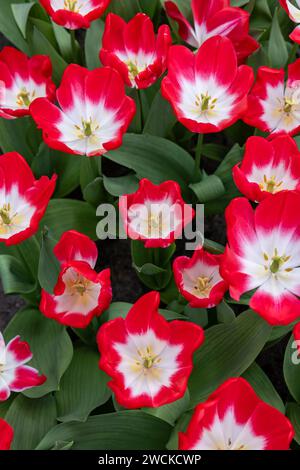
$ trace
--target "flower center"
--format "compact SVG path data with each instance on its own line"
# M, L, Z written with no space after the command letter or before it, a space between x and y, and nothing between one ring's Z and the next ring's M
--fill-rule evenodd
M10 215L11 207L9 203L8 204L4 204L0 210L0 216L2 220L2 223L6 225L10 225L12 222L12 218Z
M151 236L151 234L156 233L157 233L157 231L160 236L162 235L163 227L163 215L160 211L158 215L156 215L150 214L148 218L148 236Z
M35 92L34 90L31 94L32 95L30 98L30 91L29 93L25 87L23 87L17 96L17 105L21 107L26 106L24 107L29 107L31 103L35 96Z
M78 276L76 280L72 283L71 288L74 294L78 294L81 296L82 296L87 292L89 285L90 281L85 278L81 276Z
M277 183L276 181L276 177L274 176L272 176L269 178L268 179L266 175L264 175L263 180L263 182L259 184L259 185L261 189L273 194L273 193L277 192L278 188L283 185L283 181L281 181Z
M216 98L212 99L212 98L207 92L204 94L196 95L195 104L198 109L199 107L202 113L207 111L212 110L215 108L215 103L216 105L217 100Z
M130 78L134 78L139 74L139 70L137 64L131 61L128 61L127 64L130 76L132 77Z
M290 114L292 112L293 108L293 107L296 103L291 99L286 97L284 99L284 103L283 110L286 114Z
M81 126L77 125L75 125L76 131L77 136L81 139L84 139L94 137L96 132L100 127L98 123L92 121L91 117L89 120L86 120L82 119L82 124Z
M211 278L204 276L200 276L196 279L194 287L194 293L199 296L204 297L208 296L212 288L211 283Z
M78 13L81 6L78 6L78 0L64 0L64 9L68 10L72 12Z
M272 274L276 274L286 262L290 260L291 256L287 256L285 255L279 256L277 247L275 248L273 256L270 258L265 252L264 254L264 258L266 262L270 262L269 266L265 265L265 270L270 270ZM294 269L290 268L286 268L285 270L286 272L290 272Z
M145 373L150 369L161 361L161 358L154 354L151 348L152 347L147 346L145 350L146 351L137 350L139 358L136 362L136 365L142 367Z

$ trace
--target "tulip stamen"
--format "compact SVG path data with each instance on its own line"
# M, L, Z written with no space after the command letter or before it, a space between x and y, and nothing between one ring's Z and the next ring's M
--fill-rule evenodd
M31 103L35 96L35 91L32 92L30 97L30 92L24 87L23 87L17 96L17 100L16 101L18 106L23 107L23 106L28 107L29 107Z
M68 10L75 13L78 13L81 7L81 5L78 5L78 0L64 0L64 9Z
M195 280L194 291L195 295L199 296L200 297L207 297L211 291L212 287L211 283L212 279L211 277L201 276L200 276Z
M275 176L271 176L269 179L266 175L263 176L263 180L259 185L260 189L261 189L270 193L273 194L277 192L277 190L281 190L281 187L283 183L283 181L281 181L277 182Z

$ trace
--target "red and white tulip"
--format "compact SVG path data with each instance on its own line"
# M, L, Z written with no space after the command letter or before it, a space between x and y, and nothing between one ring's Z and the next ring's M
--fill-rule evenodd
M222 278L220 274L220 263L221 255L214 255L207 252L203 248L196 250L191 258L184 256L176 258L173 265L174 278L177 286L181 294L188 300L191 307L198 308L212 308L221 302L228 287L226 283Z
M256 40L249 35L249 13L240 8L230 6L230 0L192 0L191 5L194 22L193 27L187 20L173 1L166 1L164 5L168 16L173 20L178 23L179 33L182 39L194 48L198 48L208 39L216 35L228 37L232 42L235 48L239 62L245 59L256 50L258 49L259 45Z
M51 79L52 71L52 65L49 57L44 55L36 55L30 58L22 52L12 47L4 47L0 53L0 116L9 119L25 116L30 114L29 109L31 103L36 99L40 97L47 97L51 102L55 96L55 86Z
M17 244L30 237L37 232L40 221L44 214L50 199L55 189L56 174L50 179L43 175L39 180L35 180L34 176L31 169L23 157L15 152L0 155L0 242L4 242L7 245Z
M150 181L146 179L142 179L139 184L139 188L135 193L121 196L119 200L119 207L126 232L130 239L138 240L142 240L147 248L161 247L164 248L173 243L175 239L180 237L185 226L192 221L194 214L194 210L188 205L184 203L181 194L180 186L174 181L167 181L159 185L155 185Z
M12 392L19 392L37 386L41 385L46 381L46 377L43 375L39 375L38 371L32 367L25 365L31 360L33 356L30 350L28 343L21 341L19 335L14 338L6 345L2 334L0 333L0 401L4 401L7 400Z
M31 115L37 124L43 131L43 138L50 147L67 153L91 156L104 154L106 151L114 149L121 145L123 135L126 131L135 113L135 105L133 100L125 95L124 84L120 75L114 70L110 68L101 68L91 71L77 65L71 64L65 70L60 86L57 90L56 95L59 106L55 105L45 98L36 99L30 107Z
M11 446L13 439L14 433L12 428L7 422L0 418L0 450L9 450Z
M282 413L259 398L247 381L241 378L232 378L223 383L205 402L198 405L195 410L186 432L179 434L179 450L284 450L288 450L294 435L294 430L290 422Z
M281 5L285 9L288 14L290 19L295 23L297 24L297 25L290 35L290 39L294 41L299 44L300 44L300 2L299 0L295 0L295 5L291 2L288 0L279 0Z
M113 379L108 384L113 391L119 404L127 408L158 407L176 400L182 397L186 391L188 379L193 367L192 358L194 351L203 343L204 335L202 328L193 323L182 321L172 321L168 323L158 312L160 297L157 292L150 292L139 299L131 309L125 319L117 318L106 323L100 327L97 339L99 350L101 355L99 366Z
M112 296L110 277L110 269L106 269L98 273L94 270L98 255L98 251L95 243L85 235L75 231L69 231L64 233L54 249L54 253L61 264L61 270L53 294L47 292L42 290L40 309L43 314L48 317L54 319L61 324L77 328L86 328L93 318L102 314L109 306Z
M152 21L148 16L142 13L138 13L128 24L120 17L112 13L107 16L100 54L100 59L103 65L110 66L116 69L122 76L127 86L141 89L149 87L163 74L166 69L167 57L169 48L172 42L170 30L167 25L160 26L156 37L155 34Z
M110 0L40 0L41 5L43 6L54 22L68 29L73 30L84 28L89 28L91 22L99 18L104 13L110 2Z
M274 138L273 140L269 141L261 137L250 137L246 144L246 150L241 164L237 164L233 169L233 177L236 185L242 194L252 201L258 202L273 194L286 190L300 190L300 153L294 140L289 135L282 135Z
M230 40L225 37L216 36L207 40L195 54L185 46L172 46L169 53L168 66L168 75L162 80L162 94L171 104L178 120L192 132L201 133L219 132L237 121L245 112L247 108L247 95L253 82L253 70L244 64L238 67L235 50Z
M300 222L297 209L300 203L300 193L295 191L284 191L264 199L254 211L248 200L244 198L237 198L232 201L226 210L227 232L228 243L221 265L221 274L229 284L231 297L237 301L245 292L251 292L250 307L272 325L287 325L300 317Z
M300 129L300 58L288 66L288 77L285 82L285 73L284 69L274 69L267 67L259 67L257 74L256 81L249 95L248 102L248 108L243 118L246 123L263 131L268 132L273 136L276 134L285 133L292 135L299 133Z

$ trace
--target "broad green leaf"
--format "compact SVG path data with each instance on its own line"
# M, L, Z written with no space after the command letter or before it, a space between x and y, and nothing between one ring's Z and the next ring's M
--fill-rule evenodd
M195 323L203 328L207 326L208 322L208 316L209 314L206 308L195 308L191 307L187 304L184 309L184 313L187 317L187 319L188 319L194 323Z
M100 20L92 21L91 25L87 31L85 39L85 56L87 68L92 70L96 68L100 67L100 63L99 54L101 47L105 24L104 24L103 20L99 19Z
M75 348L73 358L69 367L61 380L59 391L55 394L57 405L58 420L63 422L78 421L86 421L91 411L105 403L109 399L111 392L107 386L107 382L109 378L104 372L100 370L98 365L99 361L99 353L94 349L83 346L78 348Z
M0 418L4 419L12 403L16 397L17 396L19 396L15 393L11 393L10 397L7 400L3 401L0 402Z
M177 119L171 108L169 102L164 99L161 94L161 91L159 90L156 95L153 101L145 124L143 132L145 134L149 134L160 137L167 137L170 131L177 121Z
M204 241L204 246L203 244L204 249L210 252L210 253L219 254L223 254L225 249L226 248L222 245L218 243L213 241L206 238Z
M12 152L16 151L22 155L26 159L29 165L34 155L29 145L26 137L30 130L32 122L31 118L27 117L22 118L12 120L7 120L3 118L0 119L0 146L3 153Z
M33 450L45 434L56 425L56 407L54 398L51 394L38 399L30 399L25 397L20 394L15 399L11 405L5 417L6 421L14 428L14 437L12 445L12 450Z
M173 426L177 420L188 408L190 399L188 389L182 398L171 403L160 407L154 408L143 408L143 411L151 415L161 419Z
M32 8L35 4L34 2L30 2L28 3L12 3L12 5L11 6L14 18L24 38L26 38L26 32L28 19L30 12Z
M97 156L93 157L87 157L83 156L82 158L81 156L80 177L80 184L82 191L83 191L86 186L99 176L99 158L101 158Z
M283 370L285 381L289 390L291 394L300 405L300 356L295 339L292 334L286 349L285 354L284 361Z
M300 446L300 406L294 403L288 403L287 408L287 416L290 420L293 426L295 433L294 439Z
M48 393L58 389L61 378L69 365L73 354L73 349L71 340L65 328L52 319L46 318L39 310L27 307L16 314L6 328L4 332L5 339L7 341L20 334L21 339L29 343L33 356L30 364L47 377L47 381L42 385L23 392L27 397L36 398L46 395Z
M88 203L77 200L65 199L52 199L49 203L46 213L39 227L48 227L52 234L53 238L59 239L62 234L63 233L68 230L76 230L83 233L93 239L96 240L96 227L98 220L96 216L96 210L90 205Z
M230 323L235 320L236 317L234 312L232 308L223 300L220 304L216 306L218 321L221 323Z
M136 192L138 188L139 184L139 179L132 173L124 176L118 177L108 177L103 175L103 183L105 188L108 193L114 196L120 196L124 194L130 194Z
M173 180L178 182L184 192L189 194L188 185L191 181L194 173L194 162L191 156L182 148L170 141L161 138L148 135L128 134L124 136L123 144L119 149L106 153L105 157L111 160L135 171L138 178L149 178L155 185L167 180Z
M64 59L62 58L49 41L35 26L32 33L31 42L32 53L37 54L45 54L50 56L53 68L53 78L57 85L60 81L63 73L67 65Z
M83 196L85 201L86 201L90 204L95 207L98 207L101 202L106 201L107 197L107 195L104 188L103 182L103 178L102 177L98 177L85 186L85 187L83 191Z
M274 387L272 383L268 377L260 367L254 362L243 374L243 378L247 380L261 399L270 405L276 408L284 414L285 412L285 407L283 402L281 398Z
M221 180L218 176L214 175L209 175L199 182L191 184L189 186L195 194L197 198L200 203L204 203L221 197L225 192L225 188Z
M75 156L70 154L64 153L50 149L50 157L52 164L52 169L54 174L55 172L58 176L54 196L58 198L61 198L69 194L79 186L79 181L81 161L80 157Z
M41 288L52 294L55 286L57 282L60 270L60 264L58 260L54 254L53 250L58 240L54 240L46 228L42 233L42 242L39 263L38 278Z
M139 2L144 1L146 0L122 0L120 3L120 0L111 0L108 10L109 11L114 13L120 16L126 21L128 21L139 12L144 11L142 10L141 10Z
M54 22L52 22L52 26L54 35L59 47L61 54L66 61L66 62L71 63L72 61L72 45L71 36L69 32L63 27L58 25Z
M23 265L18 259L13 256L9 255L0 255L0 275L2 283L4 294L10 294L15 293L26 294L30 293L35 289L36 285L32 280L28 279L28 273L26 269Z
M54 428L45 436L37 447L37 450L45 450L53 448L57 442L62 441L69 442L74 441L72 448L74 450L154 450L164 449L169 438L172 427L164 421L140 411L128 411L92 416L84 423L73 422L60 424Z
M203 400L228 378L240 376L254 361L264 346L268 339L271 332L271 327L260 317L250 310L239 315L233 322L216 325L206 330L204 343L194 355L194 368L190 378L189 385L191 400L191 406L194 406Z
M19 49L28 54L30 52L29 47L24 38L19 28L17 27L12 8L12 4L23 4L25 0L1 0L0 30L3 35Z
M278 8L273 17L270 35L268 51L268 55L271 63L271 67L280 68L285 66L288 60L288 52L286 43L281 31L278 19Z

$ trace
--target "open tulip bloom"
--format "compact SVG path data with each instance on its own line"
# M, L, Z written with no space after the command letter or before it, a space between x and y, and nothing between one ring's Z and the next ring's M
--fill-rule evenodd
M264 199L254 211L247 199L243 198L237 198L232 201L226 211L227 233L228 241L221 267L221 274L229 284L231 297L238 301L243 293L252 292L249 305L272 325L287 325L300 317L300 237L300 221L297 209L300 203L300 193L293 191L285 191Z
M292 40L299 44L300 42L300 2L299 0L295 0L294 5L291 1L287 0L279 0L281 5L285 9L289 16L292 21L298 25L296 27L289 36L291 40Z
M8 450L10 449L13 438L14 433L12 428L7 422L0 418L0 450Z
M240 8L230 6L230 0L192 0L191 4L194 21L193 27L180 11L176 4L172 1L165 1L164 5L168 16L173 20L178 23L179 33L183 40L193 47L198 49L207 39L217 35L228 37L232 42L235 48L239 62L245 59L256 50L259 46L256 40L249 35L249 13Z
M184 227L192 221L194 215L194 211L189 205L185 204L182 198L180 186L175 181L167 181L159 185L155 185L146 179L142 179L139 184L139 188L135 193L121 196L119 200L119 206L125 229L126 232L131 239L144 241L145 248L166 247L173 243L175 239L181 236Z
M176 258L173 265L173 269L175 281L180 292L189 302L190 306L196 308L210 308L215 306L221 302L228 287L226 283L222 278L219 271L221 255L214 255L207 252L201 248L196 250L191 258L184 256Z
M68 29L73 30L90 27L90 23L100 17L104 13L110 2L110 0L40 0L41 5L43 6L54 22Z
M86 236L75 231L69 231L64 233L54 249L54 253L61 264L61 269L57 283L54 288L54 293L51 294L42 289L42 296L40 306L41 312L46 316L55 320L64 325L80 328L85 328L95 316L99 316L103 311L107 309L111 301L112 293L110 279L110 269L105 269L98 274L94 269L98 256L98 251L95 243Z
M135 105L133 100L125 95L124 84L120 75L114 70L108 67L96 69L91 71L77 65L71 64L66 69L56 95L59 106L55 105L45 98L36 99L30 107L30 112L38 127L42 129L45 142L52 148L68 153L91 156L100 155L121 145L123 135L126 131L135 113Z
M100 327L97 338L100 355L100 368L106 372L112 379L108 384L113 391L119 404L127 408L158 407L177 400L183 396L186 390L188 379L192 370L192 358L194 351L203 343L204 335L202 328L193 323L175 320L168 323L158 312L160 297L158 292L150 292L139 299L130 310L125 319L119 318L109 321Z
M35 180L34 176L31 169L23 157L15 152L0 155L0 242L4 242L7 245L17 244L30 237L38 230L39 223L45 212L46 208L55 188L56 177L55 175L50 179L46 176L42 176L39 180Z
M288 66L288 78L285 82L285 73L284 69L273 69L265 66L258 69L256 81L248 97L248 108L243 118L246 123L272 135L283 133L287 133L293 135L299 133L300 127L300 58Z
M50 101L54 99L55 95L55 86L51 79L52 71L52 65L49 57L44 55L35 55L30 58L20 51L12 47L4 47L0 53L0 116L9 119L29 115L29 106L36 98L43 97L47 97Z
M249 199L253 201L258 202L273 194L286 190L300 190L300 153L294 140L289 135L283 135L274 138L273 140L269 141L261 137L250 137L246 143L246 150L241 164L237 164L233 169L233 178L239 190Z
M289 420L280 412L260 399L246 380L239 378L234 378L226 381L203 403L199 404L196 408L186 432L179 434L179 450L288 450L294 435L294 430Z
M201 133L219 132L237 121L245 112L247 108L247 96L253 81L253 70L244 64L238 67L235 50L230 40L226 37L216 36L207 40L195 54L184 46L172 46L169 53L168 66L168 75L162 80L162 94L171 104L178 120L192 132Z
M161 76L166 69L167 55L172 41L169 27L166 25L161 26L158 31L157 38L155 35L152 21L147 15L140 13L130 20L128 24L120 17L112 13L107 16L100 55L100 59L103 65L111 66L117 70L121 74L126 85L140 89L149 87Z
M41 385L46 381L46 377L43 375L39 375L38 371L32 367L25 365L31 360L33 356L30 350L28 343L21 341L19 336L14 337L6 346L2 335L0 332L0 362L1 366L0 371L0 401L4 401L7 400L12 392L20 392L33 387Z

